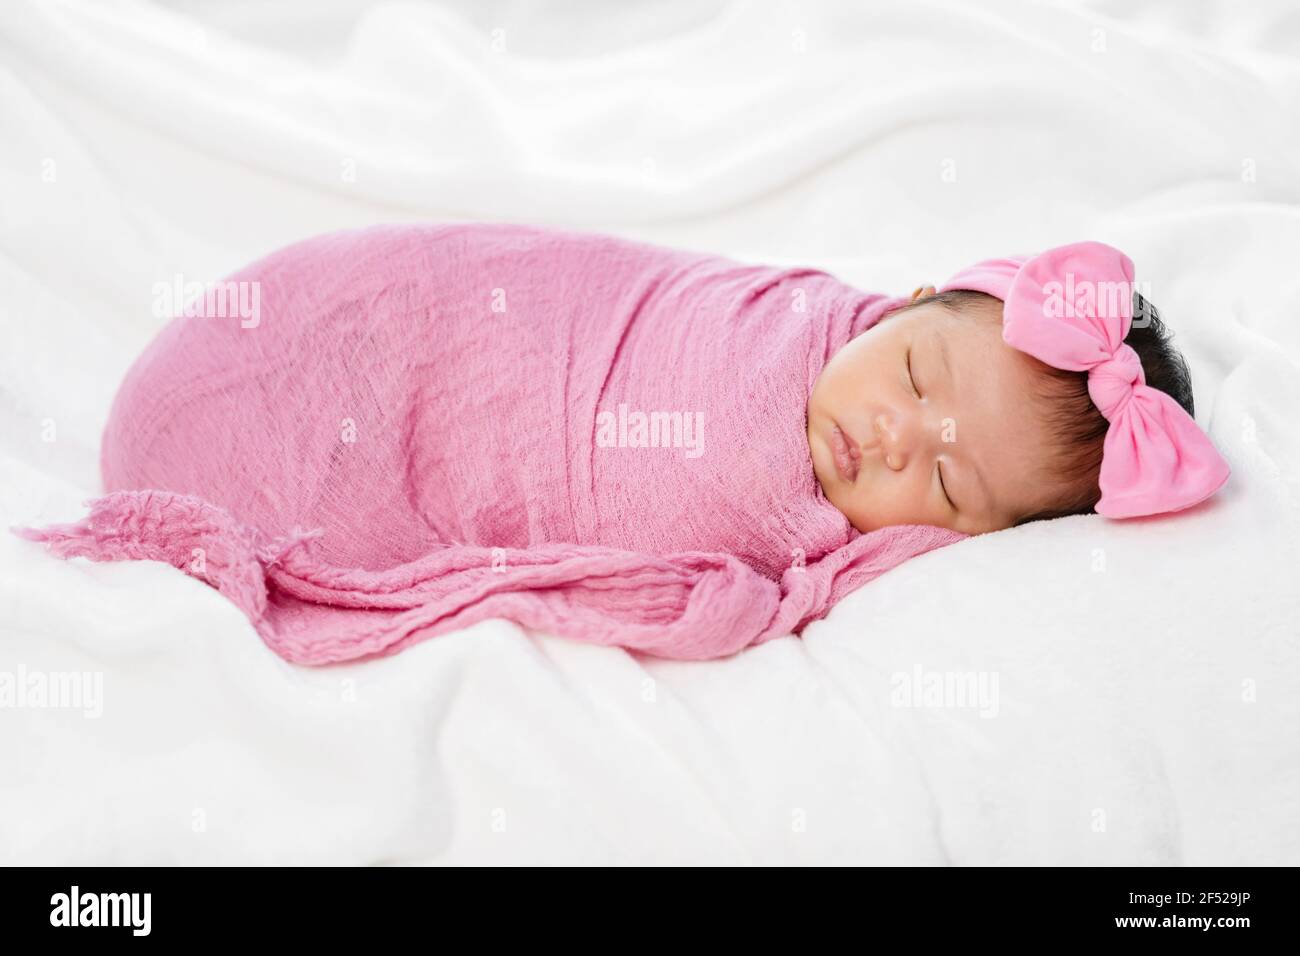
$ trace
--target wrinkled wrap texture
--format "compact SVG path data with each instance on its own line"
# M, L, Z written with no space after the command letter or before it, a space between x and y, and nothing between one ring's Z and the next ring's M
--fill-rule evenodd
M431 636L496 616L539 631L676 659L714 658L801 629L851 591L907 559L965 536L919 524L860 534L823 496L809 460L805 404L829 355L902 301L857 291L820 270L758 266L601 235L501 224L373 227L317 237L273 253L226 280L257 285L258 315L240 314L210 286L196 315L175 317L131 368L114 403L101 448L105 489L82 522L23 532L64 557L163 560L209 583L242 608L268 646L290 662L323 664L391 653ZM638 432L635 414L667 413L689 428Z

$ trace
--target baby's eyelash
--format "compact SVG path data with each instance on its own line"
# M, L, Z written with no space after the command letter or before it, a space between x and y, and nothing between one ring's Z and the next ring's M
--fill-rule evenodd
M912 374L910 361L911 353L910 347L906 354L906 364L909 382L916 397L921 397ZM947 492L943 478L941 466L936 462L936 469L938 472L941 489L948 504L955 511L957 510L956 506Z
M950 506L955 510L957 510L954 502L953 502L946 489L946 484L944 483L941 465L942 464L936 463L936 469L938 472L941 489Z

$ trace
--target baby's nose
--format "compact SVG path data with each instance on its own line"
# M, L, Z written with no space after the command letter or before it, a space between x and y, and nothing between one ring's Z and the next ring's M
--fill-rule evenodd
M876 416L874 425L882 456L887 466L894 470L901 470L906 464L906 454L899 436L898 428L888 415L882 413Z

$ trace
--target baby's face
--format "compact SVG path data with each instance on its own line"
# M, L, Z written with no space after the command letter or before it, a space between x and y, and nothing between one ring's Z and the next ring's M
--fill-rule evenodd
M1047 505L1048 490L1037 477L1048 447L1046 429L1027 396L1037 373L1035 360L1003 342L999 310L996 322L974 315L954 315L940 303L929 303L887 316L834 354L816 381L808 405L808 437L815 474L827 499L862 533L897 524L928 524L974 535L1010 527L1019 518Z

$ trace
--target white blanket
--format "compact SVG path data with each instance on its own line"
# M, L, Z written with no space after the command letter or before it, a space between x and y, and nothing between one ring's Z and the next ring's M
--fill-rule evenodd
M1170 520L1065 519L965 541L889 572L805 632L716 663L652 662L491 621L372 663L315 670L291 667L264 648L243 616L214 591L162 564L62 562L7 534L0 545L0 863L464 863L469 862L1300 863L1300 548L1300 281L1299 23L1283 3L1035 5L1017 2L638 4L186 3L181 13L153 3L19 2L0 21L0 491L5 526L75 518L98 488L97 443L118 380L162 322L153 309L155 283L211 280L280 245L319 232L381 221L503 219L589 228L760 261L815 264L872 290L903 292L976 259L1092 237L1126 249L1192 365L1199 419L1234 466L1232 482L1210 505ZM906 693L962 673L976 675L985 698L906 707ZM62 673L90 674L80 707L39 706L31 688Z

